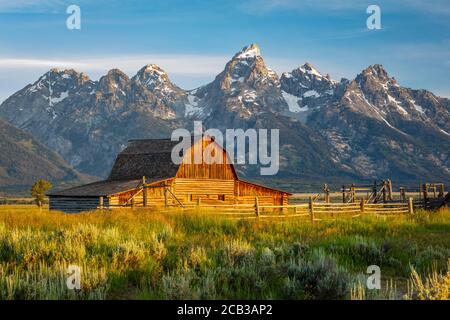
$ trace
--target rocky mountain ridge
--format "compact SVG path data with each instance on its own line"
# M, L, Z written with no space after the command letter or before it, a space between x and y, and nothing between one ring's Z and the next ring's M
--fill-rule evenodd
M17 92L0 105L0 116L27 132L56 152L78 170L101 177L106 177L116 155L130 138L160 138L170 136L173 129L181 127L190 128L193 120L202 120L205 127L224 128L280 128L280 171L276 178L301 179L305 177L345 177L351 179L367 179L391 177L400 181L416 181L421 179L450 179L450 100L436 96L428 91L401 87L394 78L390 77L381 65L369 66L352 80L344 79L337 81L321 73L310 62L280 76L266 65L258 45L249 45L236 53L212 82L193 90L183 90L171 82L166 72L154 64L145 65L131 78L119 70L113 69L97 81L90 80L85 74L74 71L52 69L30 85ZM252 166L243 166L242 174L251 177L257 174Z

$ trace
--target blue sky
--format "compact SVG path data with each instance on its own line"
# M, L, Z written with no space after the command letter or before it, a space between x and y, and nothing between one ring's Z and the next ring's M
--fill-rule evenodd
M113 67L118 67L131 76L146 63L156 63L168 72L171 79L182 88L191 89L211 81L233 54L247 44L258 43L267 64L278 72L289 71L307 61L313 64L323 73L329 73L332 78L352 78L370 64L381 63L403 86L428 89L442 96L450 97L450 0L421 1L417 0L376 1L354 0L221 0L191 0L187 1L175 0L86 1L44 0L0 0L0 101L29 83L33 82L43 73L52 67L67 68L72 67L96 79ZM366 25L366 7L374 3L381 7L382 30L367 30ZM66 9L71 3L81 7L82 30L67 30L66 25Z

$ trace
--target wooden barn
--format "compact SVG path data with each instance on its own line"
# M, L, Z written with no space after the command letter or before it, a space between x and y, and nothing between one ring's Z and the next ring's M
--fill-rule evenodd
M287 205L289 193L242 180L238 176L234 167L229 161L226 151L210 137L204 137L193 144L183 157L180 165L172 163L171 153L174 146L179 143L166 139L130 140L127 146L118 156L107 180L93 183L48 194L51 210L59 210L67 212L77 212L91 210L101 207L106 208L114 208L124 206L144 207L159 206L183 206L191 204L230 204L255 203L256 196L260 205ZM203 160L194 165L194 152L202 152L208 145L210 154L223 157L222 164L207 164Z

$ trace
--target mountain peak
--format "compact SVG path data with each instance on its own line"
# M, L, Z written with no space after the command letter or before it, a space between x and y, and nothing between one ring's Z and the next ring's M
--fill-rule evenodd
M137 74L139 75L142 74L152 74L165 75L167 74L164 70L157 65L155 64L147 64L139 70Z
M303 73L306 73L310 75L312 75L318 78L322 78L323 76L311 63L307 62L302 66L297 69Z
M51 68L45 75L44 73L44 77L46 75L53 77L55 76L57 77L61 77L66 79L69 78L75 77L75 78L79 77L84 78L84 77L88 77L86 74L77 72L77 71L71 68L62 70L58 68Z
M379 64L373 64L375 65L371 65L362 71L362 75L366 76L370 76L371 75L377 78L382 78L384 79L389 78L387 71L384 69L383 65Z
M255 44L250 44L242 49L241 51L236 54L234 58L238 59L242 59L255 58L261 55L260 50L260 48Z
M108 71L106 76L117 76L121 78L125 78L127 79L128 77L124 72L119 69L115 68L113 69L112 69Z
M157 65L155 64L147 64L139 70L132 80L134 80L150 89L160 88L164 88L168 86L172 86L172 85L166 72Z

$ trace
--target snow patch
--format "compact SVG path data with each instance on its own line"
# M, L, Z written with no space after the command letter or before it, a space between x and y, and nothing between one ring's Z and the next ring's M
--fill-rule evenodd
M410 101L410 102L417 111L422 114L426 114L425 113L422 106L418 105L415 100L412 99L408 101Z
M388 98L389 102L393 103L398 109L402 114L407 115L408 113L400 104L400 102L395 99L395 98L388 94Z
M250 47L245 48L242 52L237 55L237 58L240 59L254 58L260 55L260 50L256 46L250 49Z
M298 102L302 99L298 97L290 94L284 91L282 91L282 95L288 106L290 111L295 113L308 111L310 109L306 106L304 107L300 107L298 103Z
M303 97L313 97L317 98L321 96L317 91L313 90L310 90L306 91L303 95Z
M47 100L48 100L50 106L52 106L64 100L69 96L69 92L67 91L60 93L61 94L57 97L52 97L53 92L54 91L50 89L50 95L49 97L44 95L42 96Z
M185 104L185 116L187 117L192 116L196 114L201 114L203 110L202 109L201 107L198 107L198 99L196 96L189 94L188 93L187 100L188 98L188 103Z

